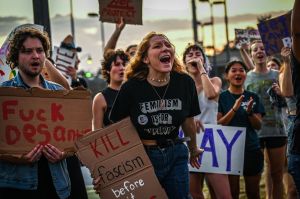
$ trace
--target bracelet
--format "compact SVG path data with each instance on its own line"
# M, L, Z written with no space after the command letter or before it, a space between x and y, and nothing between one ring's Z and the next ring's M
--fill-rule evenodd
M208 75L207 74L206 72L202 72L200 75L200 76L204 75Z
M235 111L233 107L232 110L235 114L236 113L236 109Z

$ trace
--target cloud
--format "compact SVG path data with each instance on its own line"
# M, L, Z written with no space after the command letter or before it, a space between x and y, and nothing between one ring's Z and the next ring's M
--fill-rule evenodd
M279 16L284 14L288 12L289 11L275 11L277 12L272 12L260 14L247 14L232 16L228 18L229 23L235 23L251 21L257 21L257 17L262 15L269 14L273 17ZM224 17L215 17L214 19L216 24L220 23L224 23ZM211 20L209 19L211 18L206 18L202 20L206 22Z
M12 30L17 26L26 23L30 23L30 20L28 18L24 17L7 16L5 17L0 17L0 37L7 37L11 30Z

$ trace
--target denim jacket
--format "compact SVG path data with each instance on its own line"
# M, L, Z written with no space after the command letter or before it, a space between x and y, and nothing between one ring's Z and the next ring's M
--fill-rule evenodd
M27 190L33 190L37 189L38 185L38 163L30 164L16 164L1 160L0 161L0 187L13 188ZM71 188L67 164L65 159L56 163L48 163L54 186L59 197L62 199L69 197ZM25 89L30 88L22 79L18 72L16 77L8 81L4 82L0 85L2 87L21 87ZM43 87L43 88L51 90L60 90L65 89L58 84L45 80L41 75L40 77Z

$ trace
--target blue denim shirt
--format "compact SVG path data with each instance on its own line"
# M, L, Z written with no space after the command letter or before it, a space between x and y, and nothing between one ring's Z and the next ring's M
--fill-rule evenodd
M37 189L38 183L38 163L30 164L16 164L1 160L0 161L0 187L6 187L19 189L26 190L33 190ZM48 163L54 186L59 197L62 199L69 197L70 193L71 187L68 170L66 161L65 159L56 163ZM10 80L2 83L0 87L21 87L25 89L30 88L22 79L18 72L17 76ZM62 86L53 82L47 81L41 76L40 77L43 87L43 88L51 90L60 90L64 89Z

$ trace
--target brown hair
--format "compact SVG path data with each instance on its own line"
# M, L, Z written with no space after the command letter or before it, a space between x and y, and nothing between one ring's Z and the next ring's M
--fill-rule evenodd
M111 67L112 63L116 61L118 56L122 61L123 59L125 65L128 62L129 58L127 54L122 50L121 49L115 50L110 49L106 51L104 55L104 59L101 64L102 65L101 72L102 75L105 80L106 78L107 83L110 83L110 77L109 72L111 69Z
M10 41L8 54L6 58L7 60L7 64L9 64L12 69L18 66L18 64L19 52L24 48L23 44L27 38L36 38L40 40L42 44L46 57L49 57L50 45L50 41L47 32L42 32L36 29L37 28L28 27L27 28L23 28L19 30L17 30L13 37Z
M247 71L247 67L244 62L243 62L240 60L233 60L229 62L228 62L225 67L225 74L228 74L229 71L234 64L239 64L243 67L245 71Z
M249 51L251 56L252 51L252 47L251 49L252 45L253 45L257 43L262 43L263 44L262 40L256 39L257 40L253 40L250 44L250 48Z
M138 46L135 56L131 58L130 62L126 68L126 79L135 78L143 80L147 78L149 71L148 65L143 62L143 60L146 56L149 48L150 46L150 40L155 36L163 37L165 39L170 43L175 53L175 48L174 46L165 35L161 33L151 32L150 31L143 39ZM172 67L172 71L176 71L181 73L185 72L184 68L180 63L179 59L174 55L174 62Z

